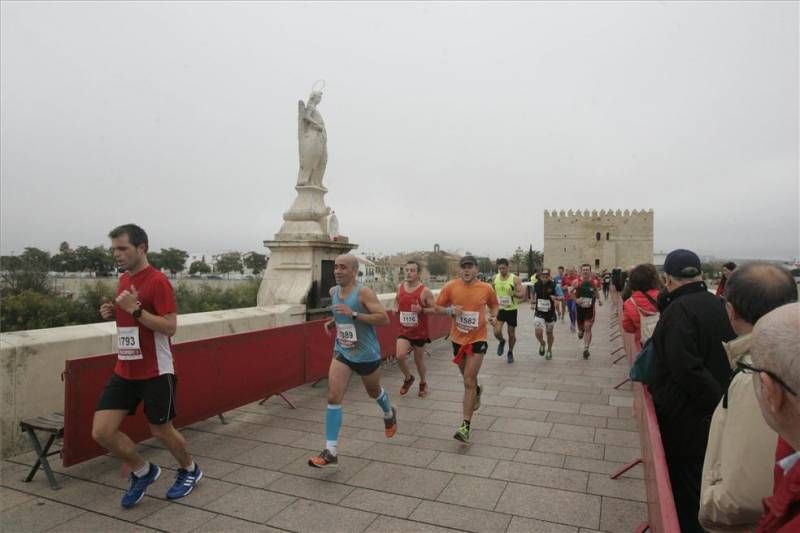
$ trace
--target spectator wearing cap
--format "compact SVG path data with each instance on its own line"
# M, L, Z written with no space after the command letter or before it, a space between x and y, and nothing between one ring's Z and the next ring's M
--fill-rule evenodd
M741 531L754 529L762 514L762 499L771 493L773 488L773 473L777 436L762 418L757 399L753 394L753 375L737 369L737 362L750 362L751 333L755 324L770 311L798 299L798 291L793 278L787 270L767 263L750 263L733 272L727 281L726 307L732 326L738 337L725 345L730 365L736 370L725 395L713 414L703 469L699 520L704 527L712 530Z
M791 303L772 311L759 320L752 333L750 362L740 361L739 365L744 371L753 373L754 391L763 417L769 426L774 430L795 450L800 450L800 355L797 350L800 345L800 303ZM764 499L764 514L757 527L758 533L787 533L800 531L800 452L795 451L790 455L780 460L777 465L781 472L780 480L771 496Z
M723 300L709 292L702 280L700 258L692 251L680 249L669 252L665 260L666 290L659 295L658 305L661 316L652 336L654 352L654 377L650 388L657 415L677 512L682 533L702 532L698 517L702 469L711 417L729 382L731 371L722 343L732 340L735 336L726 312Z
M716 290L716 294L719 296L724 296L726 287L728 280L737 267L736 263L732 262L728 262L723 264L722 271L722 276Z

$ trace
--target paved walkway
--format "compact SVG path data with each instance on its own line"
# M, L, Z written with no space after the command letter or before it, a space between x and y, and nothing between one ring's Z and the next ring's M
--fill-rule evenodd
M176 503L162 498L174 476L175 460L152 440L140 446L146 458L165 466L164 474L137 508L122 511L118 503L126 483L118 461L107 456L67 469L58 468L62 490L51 492L42 473L30 484L20 482L32 457L28 454L3 462L0 472L0 531L238 531L359 532L406 531L551 532L632 531L646 517L645 492L640 465L615 482L608 474L636 456L639 441L632 415L632 398L628 386L617 392L611 387L624 376L627 364L611 365L609 353L620 341L609 342L611 305L601 307L590 361L581 359L581 347L565 321L557 326L554 359L548 362L537 355L530 310L520 310L520 341L513 366L495 355L496 341L492 340L478 381L485 387L481 408L473 419L472 445L465 447L451 437L461 420L462 383L445 341L433 343L428 361L431 394L425 399L416 398L416 385L406 398L398 395L402 375L394 365L384 370L384 383L399 411L399 431L393 439L385 439L380 411L354 378L345 399L338 471L311 469L306 459L324 445L325 384L297 388L286 394L298 408L290 409L278 398L263 405L251 404L229 414L227 426L212 418L183 430L206 477L192 494Z

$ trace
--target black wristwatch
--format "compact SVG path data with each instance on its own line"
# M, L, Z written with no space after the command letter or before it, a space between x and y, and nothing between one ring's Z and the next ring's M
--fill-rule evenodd
M133 318L138 320L141 316L143 312L143 310L141 306L141 304L139 304L139 307L130 314L134 317Z

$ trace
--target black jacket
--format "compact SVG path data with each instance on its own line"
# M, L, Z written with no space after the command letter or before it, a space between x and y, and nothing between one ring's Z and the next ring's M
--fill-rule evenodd
M663 293L658 300L661 316L653 335L653 344L655 351L655 379L650 389L656 409L665 451L668 457L704 457L711 417L730 380L731 370L722 344L736 337L729 321L722 299L709 292L704 282L700 281L682 286L671 293Z

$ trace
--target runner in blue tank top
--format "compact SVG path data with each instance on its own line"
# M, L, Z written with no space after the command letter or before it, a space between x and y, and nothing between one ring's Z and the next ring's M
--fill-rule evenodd
M360 376L368 395L377 401L384 417L385 437L392 438L397 430L396 409L391 405L387 392L380 386L380 347L374 326L389 325L388 315L372 289L356 283L356 276L358 272L358 259L350 254L337 256L334 266L334 276L337 284L331 290L333 318L323 325L327 334L335 332L336 338L328 379L328 403L325 420L326 434L326 447L320 454L309 459L308 464L316 468L334 467L338 465L337 450L339 433L342 421L341 403L350 377L354 371Z

